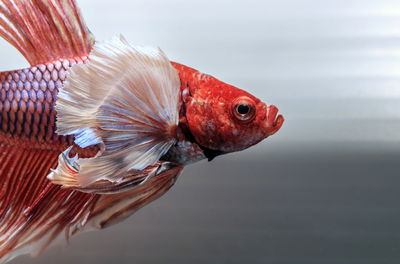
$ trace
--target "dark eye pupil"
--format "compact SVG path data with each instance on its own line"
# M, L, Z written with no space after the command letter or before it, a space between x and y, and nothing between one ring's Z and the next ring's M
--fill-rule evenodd
M247 105L245 105L241 104L243 105L239 105L237 109L238 113L242 115L248 114L250 110L250 107Z

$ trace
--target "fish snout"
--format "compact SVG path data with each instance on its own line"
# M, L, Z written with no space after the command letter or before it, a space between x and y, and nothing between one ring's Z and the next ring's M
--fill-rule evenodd
M280 129L284 122L284 118L282 115L278 114L279 111L277 107L273 105L271 105L267 107L265 120L263 124L263 128L266 135L266 136L270 136L274 134Z

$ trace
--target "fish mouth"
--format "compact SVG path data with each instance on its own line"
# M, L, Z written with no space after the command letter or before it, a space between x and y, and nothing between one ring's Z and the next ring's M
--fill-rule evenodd
M284 122L284 118L282 115L278 114L279 110L276 106L272 105L271 105L267 107L266 112L266 118L264 124L263 122L263 127L266 134L266 137L270 136L276 133L282 126Z

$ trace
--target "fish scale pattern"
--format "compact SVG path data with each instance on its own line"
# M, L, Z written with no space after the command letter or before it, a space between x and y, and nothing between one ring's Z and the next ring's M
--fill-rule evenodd
M88 60L86 56L81 58L60 60L49 63L37 65L29 68L19 70L0 73L0 80L1 84L0 95L0 131L7 136L29 139L41 142L45 141L51 143L73 144L73 136L59 136L56 132L56 116L55 105L57 98L57 94L62 87L67 75L68 69L78 63L84 63Z

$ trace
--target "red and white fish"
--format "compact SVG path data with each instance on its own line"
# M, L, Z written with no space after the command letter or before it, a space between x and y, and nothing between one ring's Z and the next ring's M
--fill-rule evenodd
M185 165L204 159L210 160L219 155L246 149L278 131L284 120L275 106L265 104L251 94L183 65L170 61L160 49L131 46L121 36L107 42L96 42L85 25L74 0L0 0L0 35L17 48L31 64L30 68L0 73L0 184L0 260L4 262L24 253L38 254L62 233L68 236L89 228L104 228L127 217L143 206L164 194L173 184Z

